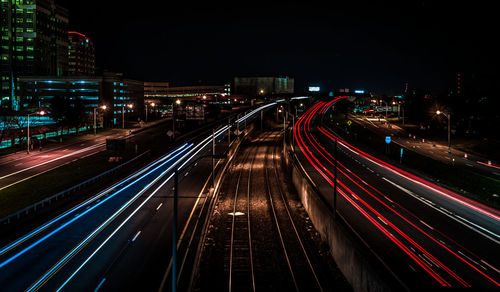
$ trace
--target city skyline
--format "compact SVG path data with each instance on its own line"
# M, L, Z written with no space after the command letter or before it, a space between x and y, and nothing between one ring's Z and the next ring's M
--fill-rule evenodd
M86 34L94 41L96 48L96 64L102 70L123 72L132 78L149 81L198 82L228 82L235 76L289 75L297 78L297 91L313 84L329 90L347 87L388 94L401 94L407 81L411 88L424 88L439 91L453 88L457 71L476 75L488 92L492 91L492 81L496 79L494 64L497 59L493 47L481 45L492 32L492 18L487 17L491 12L477 4L466 5L455 3L397 3L387 2L372 4L361 2L350 4L336 4L333 8L316 1L311 4L254 2L244 9L222 3L188 5L177 3L166 5L160 4L139 7L119 6L115 3L99 4L95 1L79 2L60 0L56 2L69 8L71 28ZM93 22L87 21L91 13Z

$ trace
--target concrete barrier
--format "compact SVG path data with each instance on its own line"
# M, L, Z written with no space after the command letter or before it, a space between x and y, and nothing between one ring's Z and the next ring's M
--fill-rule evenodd
M334 221L332 208L309 179L300 164L290 152L285 157L285 161L291 174L293 183L296 189L304 207L308 214L313 224L323 240L328 243L332 257L352 287L354 291L397 291L410 290L390 270L375 253L370 247L340 215Z

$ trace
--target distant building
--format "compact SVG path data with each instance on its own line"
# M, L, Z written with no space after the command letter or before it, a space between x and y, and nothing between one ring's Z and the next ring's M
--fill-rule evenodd
M82 77L66 76L61 77L53 76L49 77L45 76L25 76L19 78L21 103L21 110L31 110L41 108L50 108L52 100L55 96L60 96L65 98L70 101L80 100L88 110L88 113L91 113L93 108L103 104L103 93L102 89L103 77L80 76Z
M122 73L105 73L104 76L66 76L60 77L54 76L50 77L44 76L30 76L20 77L21 97L21 105L22 109L41 108L50 108L52 99L56 96L61 96L70 101L80 101L87 108L86 113L93 114L93 108L106 105L107 109L104 113L104 121L106 127L114 126L118 127L121 125L122 113L124 109L126 120L139 118L144 108L144 83L140 81L124 78ZM132 108L127 106L132 104Z
M1 77L0 98L0 107L17 110L20 108L18 86L17 81L20 76L41 75L64 76L68 71L68 41L67 37L68 17L68 11L64 8L55 4L53 0L2 0L0 4L2 17L0 21L2 29L0 43L0 73Z
M125 114L125 119L137 119L141 117L144 109L144 82L142 81L134 80L123 77L123 74L117 73L105 72L103 79L103 101L112 108L105 114L113 126L118 126L121 124L122 114L122 109ZM126 105L132 105L131 109Z
M286 77L234 77L234 88L236 94L243 94L253 96L261 95L262 96L267 96L277 94L294 94L294 78Z
M198 97L206 96L208 98L219 96L231 96L231 85L228 83L221 85L200 85L184 86L168 87L166 93L168 98L177 98L192 99Z
M173 87L167 82L144 82L144 97L145 101L148 105L155 104L156 110L163 113L172 113L172 103L174 99L180 99L183 101L188 101L205 100L208 102L227 100L231 94L231 85L228 83L221 85L203 85L177 86Z
M95 74L95 52L94 47L92 41L88 37L83 34L74 31L70 31L68 34L68 39L69 43L68 50L68 75L83 76L81 75L91 76Z
M144 82L144 96L145 100L158 100L167 98L168 96L169 83L167 82Z

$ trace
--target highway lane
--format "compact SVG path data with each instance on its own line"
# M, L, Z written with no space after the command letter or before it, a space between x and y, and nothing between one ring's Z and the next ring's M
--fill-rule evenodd
M407 173L397 171L377 160L368 156L339 139L338 189L339 193L338 206L339 212L370 245L398 277L411 288L446 287L467 287L498 288L499 277L498 262L499 257L497 237L499 233L498 212L459 196ZM331 139L336 139L333 133L323 127L317 128L313 120L330 105L319 103L305 114L296 125L295 132L296 142L300 149L297 153L299 158L326 198L331 201L335 158ZM485 232L483 228L493 233Z
M4 189L8 187L42 173L70 162L99 152L105 150L105 138L75 143L47 151L41 152L21 158L18 158L14 160L8 160L0 164L0 190Z
M20 244L15 246L2 254L0 268L8 268L9 273L0 273L0 282L7 284L15 290L24 290L26 283L36 283L44 273L47 278L51 276L57 271L57 267L53 269L55 263L59 266L67 263L81 247L89 242L97 232L101 232L110 222L119 222L124 210L132 208L139 202L142 194L153 186L151 180L156 180L160 174L168 170L174 160L187 151L189 145L185 145L183 149L159 163L136 179L123 183L124 187L112 191L86 204L57 221ZM39 281L36 287L44 283Z
M386 125L377 125L367 119L360 118L360 117L350 115L351 120L357 123L361 126L369 129L373 132L383 136L388 135L392 136L392 142L404 148L407 148L420 154L442 162L446 164L464 168L496 179L500 176L500 166L493 163L488 164L488 159L462 151L452 147L451 149L451 153L448 153L448 145L438 144L431 142L433 141L408 138L405 131L393 125L391 129Z
M106 139L119 138L127 138L132 141L143 138L147 135L158 135L160 132L157 127L154 127L135 134L127 135L129 130L118 130L118 132L103 136L99 135L95 138L76 139L77 141L62 145L48 148L40 152L34 150L29 154L15 155L11 158L7 156L0 159L0 191L6 188L71 162L97 153L106 150Z
M195 157L211 150L211 136L192 144L186 144L142 169L133 175L58 216L17 240L0 248L0 284L8 290L16 291L20 290L35 291L39 289L51 291L73 285L75 277L91 273L82 273L96 257L102 256L104 249L106 256L115 257L121 255L121 249L109 248L113 244L121 244L130 240L127 231L141 232L133 236L138 240L143 232L133 223L141 222L140 217L153 207L158 208L157 202L154 198L161 198L161 191L172 178L172 171L174 167L184 168ZM240 119L240 122L255 116L258 112L275 104L271 103L251 112ZM223 126L215 132L216 139L221 139L227 132L227 126ZM101 280L101 270L96 270ZM167 208L168 204L159 208ZM127 268L134 270L133 266ZM169 220L164 218L163 222ZM139 249L144 253L144 249Z

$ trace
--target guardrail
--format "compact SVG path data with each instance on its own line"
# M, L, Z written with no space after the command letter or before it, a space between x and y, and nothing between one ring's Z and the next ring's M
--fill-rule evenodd
M21 216L25 216L39 209L51 204L51 203L60 199L77 191L91 183L103 178L105 176L117 171L118 170L145 155L149 154L150 150L147 150L139 155L117 166L98 175L83 182L43 200L29 206L15 213L1 219L0 224L10 224L14 219L19 220Z

